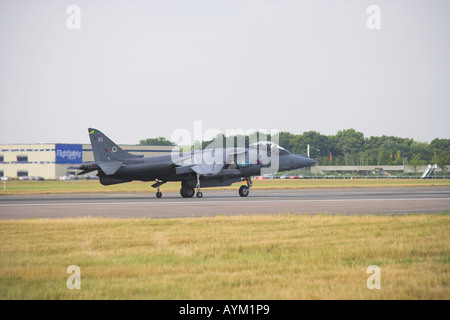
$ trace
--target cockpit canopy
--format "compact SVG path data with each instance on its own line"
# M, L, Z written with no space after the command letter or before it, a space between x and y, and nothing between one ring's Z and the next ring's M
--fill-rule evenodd
M279 153L281 154L285 153L289 153L287 150L275 143L270 141L261 141L250 144L249 147L251 149L257 149L257 150L270 152L275 154Z

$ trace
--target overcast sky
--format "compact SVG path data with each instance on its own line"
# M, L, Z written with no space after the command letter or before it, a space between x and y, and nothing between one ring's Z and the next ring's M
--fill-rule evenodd
M203 121L203 129L276 129L298 133L311 130L334 135L338 130L354 128L368 136L392 135L430 142L434 138L450 138L450 1L377 1L308 1L292 0L254 1L236 0L84 1L0 0L0 143L35 143L40 142L85 143L89 141L87 127L100 129L117 143L133 144L144 138L160 136L170 137L174 130L183 128L193 132L194 120ZM371 4L380 7L380 29L369 30L367 20L375 17L366 10ZM78 21L72 11L66 13L70 4L80 7L80 29L71 29Z

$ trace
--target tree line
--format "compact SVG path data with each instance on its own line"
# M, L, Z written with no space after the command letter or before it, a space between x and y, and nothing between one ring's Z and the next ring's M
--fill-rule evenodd
M335 135L324 135L315 131L308 131L301 134L295 134L288 132L280 132L277 137L268 136L266 140L273 140L277 139L280 146L296 154L306 154L308 143L310 147L310 157L317 160L320 165L402 165L417 166L429 164L435 164L444 169L446 165L450 165L450 139L442 139L436 138L429 143L416 141L411 138L403 138L392 136L377 136L365 137L363 133L353 129L339 130ZM222 146L230 146L230 138L235 144L240 139L244 139L246 148L251 141L255 141L262 133L256 133L256 137L242 136L225 137L224 135L218 135L214 140L202 141L201 148L211 147L215 145L214 141L222 141ZM139 141L141 145L175 145L172 142L162 137Z

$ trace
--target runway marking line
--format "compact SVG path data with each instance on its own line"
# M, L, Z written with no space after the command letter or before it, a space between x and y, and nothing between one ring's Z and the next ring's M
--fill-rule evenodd
M86 202L76 203L72 202L66 203L31 203L25 204L0 204L0 207L10 207L33 206L69 206L92 205L151 205L155 204L160 205L189 204L201 204L205 205L223 203L238 203L242 204L246 203L250 204L254 203L269 202L275 203L292 202L350 202L373 201L422 201L426 200L428 201L445 200L450 201L450 198L406 198L402 199L325 199L321 200L303 199L274 200L251 200L247 201L243 200L215 200L200 202L202 201L163 201L159 202L155 201L129 202L91 202L93 203Z

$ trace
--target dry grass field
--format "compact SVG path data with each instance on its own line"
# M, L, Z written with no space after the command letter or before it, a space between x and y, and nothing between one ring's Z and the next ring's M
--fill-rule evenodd
M320 216L274 215L171 219L123 219L87 218L40 220L0 220L0 299L450 299L450 216L446 214L437 215L367 216ZM72 264L81 268L81 290L70 290L66 288L67 268ZM366 288L367 269L371 264L381 267L381 290Z
M65 193L92 193L97 192L101 193L116 192L149 192L153 193L156 190L150 187L155 182L133 182L109 186L104 186L95 180L50 181L22 181L15 180L6 182L6 189L3 189L3 183L0 183L0 195L13 194L42 194ZM347 179L343 180L311 179L274 179L272 180L253 180L255 188L260 189L313 188L338 188L383 187L425 186L450 186L450 179L427 179L423 180L419 179L405 179L401 180L381 179ZM178 191L180 188L180 182L168 182L161 187L161 191ZM220 189L237 189L241 183L236 183L229 187L224 187Z

